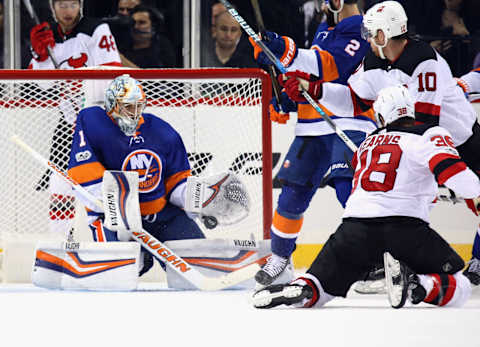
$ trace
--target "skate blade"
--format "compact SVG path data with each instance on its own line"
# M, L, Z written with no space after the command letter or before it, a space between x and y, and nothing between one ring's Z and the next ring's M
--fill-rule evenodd
M386 251L384 255L385 278L386 284L387 294L390 304L394 308L401 308L405 303L405 295L406 295L401 276L401 266L399 261L395 259Z
M354 292L361 294L385 294L387 293L386 288L386 283L384 279L380 279L382 280L370 281L363 281L357 282L357 283L354 288Z

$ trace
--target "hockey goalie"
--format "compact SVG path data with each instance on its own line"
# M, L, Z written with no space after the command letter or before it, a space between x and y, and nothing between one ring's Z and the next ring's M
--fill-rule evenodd
M76 249L79 259L73 260L73 265L57 262L79 277L88 262L88 270L100 269L102 263L133 259L131 263L122 266L122 270L129 268L129 278L134 279L125 287L121 286L129 281L101 275L109 272L104 269L95 274L96 280L87 281L83 284L58 285L58 279L46 280L37 274L46 270L45 259L38 259L38 249L34 275L37 279L37 285L51 287L97 289L134 289L137 278L153 267L153 259L150 253L132 246L128 253L116 254L111 244L103 244L110 241L130 241L132 232L145 230L161 242L170 241L182 242L179 248L186 249L198 248L211 243L213 249L219 250L214 240L205 240L205 235L196 221L201 221L209 228L236 223L248 216L250 203L247 190L239 178L233 172L224 172L205 177L192 177L187 155L181 136L164 120L144 111L147 99L140 83L128 75L122 75L113 80L105 94L105 108L96 106L83 109L77 117L70 157L68 175L90 193L102 201L104 206L99 206L81 196L77 196L87 208L88 222L97 245L95 251ZM69 244L57 258L63 259L67 257ZM251 262L258 260L258 252L253 252ZM232 252L239 252L229 246Z

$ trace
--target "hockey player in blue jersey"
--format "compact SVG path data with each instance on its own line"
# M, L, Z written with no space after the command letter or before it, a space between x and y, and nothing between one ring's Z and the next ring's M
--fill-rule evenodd
M270 107L271 119L284 124L288 118L288 112L298 111L298 119L295 131L295 138L287 154L283 165L278 174L278 178L282 183L282 189L274 215L271 229L272 255L265 266L256 274L256 281L262 285L270 285L284 270L288 264L303 222L303 215L318 187L328 185L334 188L339 201L344 208L352 187L352 173L347 164L353 154L324 120L304 98L300 97L291 101L283 90L280 101L281 109L274 98ZM288 70L309 78L314 75L322 81L345 84L350 75L357 69L370 45L361 36L362 17L357 6L357 0L329 0L326 4L327 23L319 25L310 49L297 49L295 42L287 37L281 37L275 33L266 32L262 38L264 42ZM356 117L336 117L320 105L323 109L350 138L358 145L376 127L370 105L358 104ZM273 64L253 41L255 58L260 65Z
M184 212L186 183L190 173L190 167L184 145L180 136L168 123L150 113L143 113L147 98L139 82L127 75L122 75L114 80L106 91L105 102L105 109L97 106L84 109L78 114L70 157L68 173L73 179L97 196L101 196L102 175L105 170L131 170L139 172L139 200L144 229L161 241L204 238L204 234L195 222ZM95 241L102 242L124 240L125 236L103 227L103 215L97 206L86 203L90 226ZM144 254L146 263L140 274L148 270L154 262Z

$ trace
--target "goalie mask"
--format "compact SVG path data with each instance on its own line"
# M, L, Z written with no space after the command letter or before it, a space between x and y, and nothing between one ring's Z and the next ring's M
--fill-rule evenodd
M399 119L406 117L415 118L414 102L407 88L401 85L388 87L381 90L376 101L374 102L373 106L377 123L381 127L383 127L394 122Z
M136 80L132 78L127 74L125 74L114 79L110 84L105 93L105 107L107 114L114 119L122 132L128 136L134 136L141 116L146 104L146 96L140 83Z
M63 0L49 0L50 7L53 19L56 21L54 22L58 22L55 11L54 5L57 1L58 2ZM83 15L83 0L75 0L79 2L79 15L78 19L76 23L77 23L82 19Z
M389 39L403 34L407 32L407 24L408 18L401 4L396 1L385 1L375 5L368 10L364 16L362 26L362 36L365 40L372 39L369 41L379 49L379 54L382 59L386 59L382 49L386 46ZM377 36L379 29L384 33L384 42L381 44L377 43L374 38Z

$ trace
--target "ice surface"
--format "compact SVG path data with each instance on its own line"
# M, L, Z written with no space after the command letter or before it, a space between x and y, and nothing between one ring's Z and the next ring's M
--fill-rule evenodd
M399 346L405 347L416 346L464 346L469 347L480 346L480 288L476 289L472 297L465 307L457 309L441 309L426 305L413 306L395 310L390 308L385 295L360 295L352 292L347 299L336 299L320 309L298 309L280 308L268 310L254 309L249 302L250 291L201 292L167 290L160 284L141 283L141 290L134 292L80 292L48 291L28 285L0 285L1 315L0 336L1 346L93 346L130 346L134 347L189 346L286 346L295 347L307 344L311 346L380 346L384 347Z

